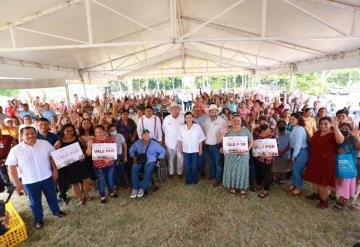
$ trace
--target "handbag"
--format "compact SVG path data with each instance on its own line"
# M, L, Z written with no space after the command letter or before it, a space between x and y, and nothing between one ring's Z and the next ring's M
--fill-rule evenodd
M352 154L337 154L336 157L336 174L337 178L355 178L357 175L357 169L356 167L354 158Z
M147 161L147 151L151 143L151 141L150 141L144 153L141 153L137 154L136 159L137 163L139 164L146 165Z

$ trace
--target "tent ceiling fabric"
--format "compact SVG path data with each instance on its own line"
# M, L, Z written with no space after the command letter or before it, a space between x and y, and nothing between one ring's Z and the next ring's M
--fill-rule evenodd
M354 0L170 0L40 0L29 2L25 0L2 0L0 11L0 77L33 78L40 85L63 85L65 80L75 80L81 78L87 81L107 79L124 79L138 77L163 76L190 74L255 73L283 73L311 71L360 66L360 0ZM33 86L35 81L19 80L14 81L17 87ZM9 84L10 80L0 80L0 88L5 82Z

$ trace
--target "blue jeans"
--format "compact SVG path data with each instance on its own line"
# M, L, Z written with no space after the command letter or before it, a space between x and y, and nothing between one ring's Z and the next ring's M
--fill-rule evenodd
M184 153L185 172L186 178L186 184L195 184L198 182L199 172L199 168L198 164L199 154L197 153Z
M307 164L309 153L309 152L308 148L302 148L299 153L296 157L294 162L292 166L292 175L291 179L293 184L296 188L296 189L301 190L303 183L303 171L305 167Z
M126 186L125 171L125 165L123 161L122 156L119 156L115 163L114 179L114 185L119 186Z
M105 186L107 185L110 194L114 193L113 192L114 182L113 176L114 177L115 166L113 165L105 167L101 168L99 168L93 167L95 175L96 175L97 179L98 186L100 197L105 197Z
M35 217L35 222L39 222L43 220L43 216L42 197L42 193L44 193L49 207L51 211L54 215L60 212L59 206L58 205L56 193L54 184L51 177L49 178L35 183L29 184L24 184L23 186L28 196L30 202L30 206L34 219Z
M214 179L216 179L217 182L221 182L222 180L223 170L222 157L220 152L221 144L218 144L214 145L205 145L205 153L210 165L210 177Z
M200 156L199 156L198 160L199 168L200 172L205 172L206 162L205 154L204 154ZM206 145L202 144L203 146L203 150L205 150L205 146Z
M137 164L137 163L132 165L132 177L133 189L136 190L137 190L141 187L145 193L148 190L151 177L151 175L156 164L156 162L151 162L147 164L146 164L144 168L144 176L140 186L139 177L139 173L140 169L145 165L141 164Z

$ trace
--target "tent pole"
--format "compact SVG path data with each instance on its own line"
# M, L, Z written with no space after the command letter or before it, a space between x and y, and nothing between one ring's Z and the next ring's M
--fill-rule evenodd
M290 93L293 93L294 85L293 86L294 82L294 73L290 73Z
M66 100L67 105L70 106L70 99L69 88L69 84L67 80L65 82L65 86Z
M84 80L82 83L83 85L84 97L87 98L86 88L85 85Z

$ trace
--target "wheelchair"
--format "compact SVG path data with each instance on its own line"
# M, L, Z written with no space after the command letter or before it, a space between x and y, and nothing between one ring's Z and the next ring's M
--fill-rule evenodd
M166 179L167 181L168 171L168 163L166 159L158 159L151 175L150 182L150 186L148 191L145 192L145 195L148 195L149 190L152 190L154 192L158 191L160 187L159 184L165 183ZM139 179L142 180L144 176L144 167L146 166L143 166L140 170L139 175Z

